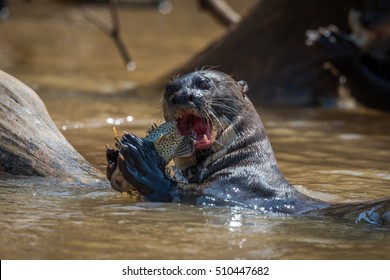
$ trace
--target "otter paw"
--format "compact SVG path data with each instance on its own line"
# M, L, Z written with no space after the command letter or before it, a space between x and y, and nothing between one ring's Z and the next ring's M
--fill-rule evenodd
M119 155L119 151L111 148L107 145L106 146L106 162L107 160L106 175L107 179L111 179L113 173L117 166L118 157Z
M120 152L118 163L118 166L126 180L140 192L147 199L151 201L171 201L172 199L171 194L174 184L171 180L168 179L165 173L165 164L163 159L159 155L155 148L154 144L150 141L136 136L132 134L125 134L122 139L122 147L119 152Z

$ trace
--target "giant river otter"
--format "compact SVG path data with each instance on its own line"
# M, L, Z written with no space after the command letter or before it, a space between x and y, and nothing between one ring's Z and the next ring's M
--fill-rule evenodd
M179 134L191 140L194 152L189 155L174 158L177 171L174 177L165 173L165 164L151 141L127 133L123 138L120 151L109 157L109 170L117 165L119 174L147 200L154 201L195 203L199 205L245 207L256 209L264 213L309 214L347 217L357 220L363 220L376 224L390 224L390 199L385 199L359 203L331 204L304 194L288 183L278 168L270 143L258 114L247 96L248 87L244 81L237 82L226 74L216 71L206 70L183 75L167 84L164 95L164 117L167 122L176 121ZM54 177L64 180L70 179L82 182L96 183L98 178L101 183L101 173L94 168L68 143L55 126L38 96L29 88L16 79L0 71L0 172L35 176Z
M195 151L191 156L175 158L175 165L184 178L180 181L174 180L165 172L165 164L161 160L152 143L129 133L122 138L121 156L118 160L119 169L128 182L133 186L149 201L177 201L194 203L200 205L223 205L248 207L266 212L296 214L330 207L329 203L305 195L288 183L278 168L273 151L263 125L257 112L247 96L248 86L244 81L236 81L222 72L207 70L186 74L170 82L165 88L163 108L166 121L176 120L179 132L192 140ZM389 211L390 205L388 201L385 207Z

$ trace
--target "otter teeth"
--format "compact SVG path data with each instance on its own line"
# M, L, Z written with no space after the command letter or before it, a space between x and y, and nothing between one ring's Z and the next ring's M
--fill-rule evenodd
M207 136L204 134L203 137L202 141L203 140L205 142L209 141L208 140Z

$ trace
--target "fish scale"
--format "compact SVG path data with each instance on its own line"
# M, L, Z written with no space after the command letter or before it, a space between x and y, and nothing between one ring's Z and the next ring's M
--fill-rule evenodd
M153 125L147 132L145 139L154 143L156 149L159 154L164 160L166 164L170 162L174 157L182 157L191 155L195 151L190 139L180 134L177 129L176 120L172 120L162 124L159 126ZM116 137L117 145L118 149L126 139L124 137L119 141L119 137ZM117 136L117 133L114 128L114 132Z
M176 121L168 121L157 127L152 127L148 132L145 138L146 139L154 143L155 147L159 154L165 161L167 163L172 160L173 157L177 154L177 150L182 143L186 142L185 138L179 133L176 127Z

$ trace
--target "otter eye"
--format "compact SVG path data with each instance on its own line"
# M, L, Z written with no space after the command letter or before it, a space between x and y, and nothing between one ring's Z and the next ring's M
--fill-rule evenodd
M206 90L210 88L211 87L211 83L210 79L206 78L200 78L200 77L196 79L195 82L196 87L200 88L198 89Z

